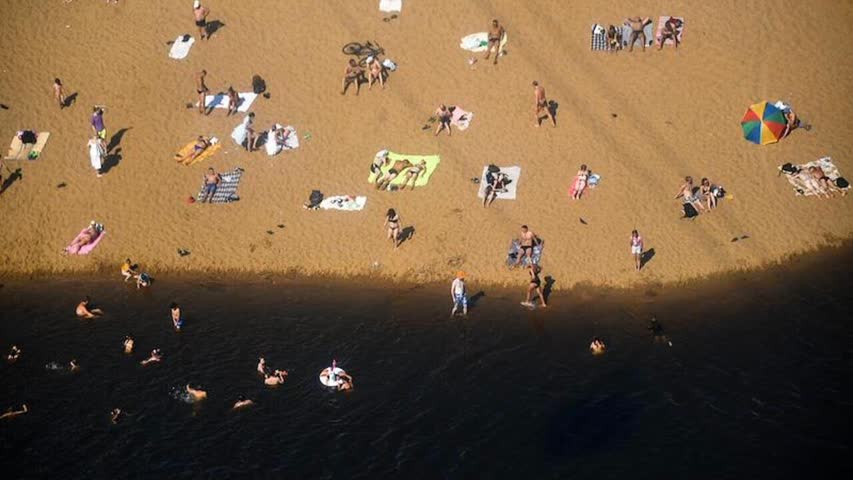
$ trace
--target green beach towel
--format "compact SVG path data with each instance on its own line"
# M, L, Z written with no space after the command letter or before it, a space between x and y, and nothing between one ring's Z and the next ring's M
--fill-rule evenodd
M384 175L393 165L398 160L408 159L412 164L416 164L423 160L426 162L426 170L415 182L415 187L422 187L427 185L432 175L440 163L440 157L437 155L409 155L390 152L388 153L389 163L381 168L381 174ZM406 179L405 170L390 183L395 186L401 186ZM368 183L375 183L376 175L371 173L368 178Z

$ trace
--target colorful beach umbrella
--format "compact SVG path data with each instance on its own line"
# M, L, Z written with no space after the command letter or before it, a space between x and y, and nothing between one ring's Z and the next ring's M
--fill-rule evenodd
M786 127L786 119L784 113L778 108L764 101L750 106L740 122L746 139L751 142L762 145L777 142L782 136Z

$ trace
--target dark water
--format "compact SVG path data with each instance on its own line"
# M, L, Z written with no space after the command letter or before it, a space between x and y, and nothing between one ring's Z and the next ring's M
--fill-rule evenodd
M625 294L584 289L553 294L548 310L527 311L519 306L521 291L488 291L479 298L468 319L450 319L447 286L370 288L279 280L235 284L161 279L145 294L117 281L8 282L0 291L0 349L15 343L25 352L17 364L0 366L0 408L27 401L32 413L0 421L3 478L589 478L811 478L823 470L851 473L850 419L853 327L849 313L851 249L846 248L807 265L715 280L678 289L645 288ZM355 377L356 390L345 395L321 387L316 375L333 357ZM259 353L273 366L290 370L288 383L276 389L264 386L254 370ZM108 313L101 319L81 322L72 315L77 299L89 293ZM179 401L169 392L189 381L206 387L210 398L195 406ZM187 325L180 335L171 330L167 304L179 300L187 314ZM44 364L77 358L83 369L75 374L47 371ZM654 313L673 345L654 341L646 326ZM586 348L595 334L607 340L609 353L593 358ZM230 405L241 392L258 403L248 411L230 412ZM160 365L140 367L138 363L155 346L166 356ZM126 333L135 335L138 351L129 357L120 351ZM108 412L118 406L131 414L117 425L110 424Z

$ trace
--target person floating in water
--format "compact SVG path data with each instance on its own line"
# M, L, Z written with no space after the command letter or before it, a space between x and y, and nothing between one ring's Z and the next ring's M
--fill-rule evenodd
M203 400L207 398L207 392L203 390L199 389L192 388L188 383L185 388L186 393L191 397L194 402Z
M13 407L9 407L6 412L0 415L0 419L12 418L13 417L24 414L30 412L26 404L23 404L21 410L13 410Z
M144 366L150 363L156 363L162 361L162 354L160 350L156 348L151 351L150 357L140 362L140 364Z
M73 373L79 371L79 364L78 364L76 359L72 359L69 363L69 372Z
M128 335L129 336L126 336L123 342L123 349L124 353L128 354L132 354L134 345L134 340L132 336Z
M9 353L6 358L9 363L14 363L19 357L22 352L16 345L12 345L10 349Z
M603 354L605 352L606 346L604 342L598 337L594 337L589 347L591 352L595 355Z
M81 318L91 319L97 316L103 315L104 312L98 308L89 309L89 305L91 300L89 296L86 296L78 305L76 308L76 315Z
M353 378L344 371L344 370L337 367L336 360L333 359L332 366L324 369L320 374L321 379L326 378L323 381L324 385L337 387L336 388L340 391L353 389Z
M180 331L182 327L184 322L181 313L181 309L177 303L173 302L170 306L173 325L176 331Z
M284 383L287 377L288 372L283 370L276 370L271 374L265 375L264 383L267 385L279 385Z
M265 359L264 357L260 357L257 366L257 372L266 377L269 373L269 369L267 365L266 364Z
M459 306L462 306L463 315L467 315L467 309L468 303L467 290L465 285L464 272L459 271L456 276L451 285L451 296L453 303L451 314L451 316L455 315Z
M657 321L656 317L652 317L648 328L652 333L653 337L655 341L660 343L665 342L671 347L672 343L671 341L664 332L664 329L661 323Z
M252 400L245 398L245 396L241 394L238 397L237 401L233 404L232 410L236 410L244 408L253 405L254 403Z
M115 408L111 411L110 415L111 421L113 424L117 424L123 416L123 411L119 408Z

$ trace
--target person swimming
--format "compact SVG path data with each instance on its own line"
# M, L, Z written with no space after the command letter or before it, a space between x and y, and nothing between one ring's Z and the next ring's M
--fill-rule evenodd
M70 360L68 368L70 372L75 372L79 371L79 364L78 364L76 359L71 359L73 360Z
M134 344L134 340L132 336L128 335L129 336L126 336L123 342L123 350L125 354L131 354L133 350Z
M29 410L26 404L23 404L21 410L13 410L13 407L9 407L6 412L0 415L0 419L4 419L13 417L27 413Z
M151 352L150 357L140 362L140 364L144 366L150 363L154 363L162 361L162 355L160 349L155 348Z
M284 383L287 377L288 372L283 370L276 370L271 374L265 375L264 383L267 385L279 385Z
M666 342L671 348L672 344L671 341L664 332L663 326L657 321L656 317L652 317L648 328L652 333L653 337L656 342Z
M118 408L114 408L111 412L110 414L111 422L116 425L123 416L124 415L122 410Z
M269 369L266 364L265 359L264 357L260 357L257 366L257 372L266 377L269 373Z
M183 318L181 314L181 310L178 304L173 301L170 305L172 323L176 331L180 331L182 327L184 322Z
M598 337L594 337L589 347L591 352L595 355L598 355L604 353L606 347L603 341Z
M240 394L242 395L239 395L237 400L234 404L232 408L232 410L236 410L250 406L254 404L254 403L251 399L246 399L244 395Z
M13 363L17 360L22 352L16 345L12 345L10 349L9 353L6 358L8 362Z
M190 396L191 399L195 402L203 400L207 398L207 392L203 390L199 389L192 388L188 383L185 388L186 393Z

